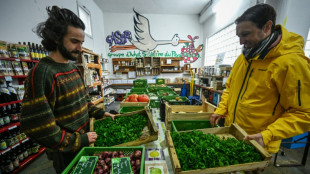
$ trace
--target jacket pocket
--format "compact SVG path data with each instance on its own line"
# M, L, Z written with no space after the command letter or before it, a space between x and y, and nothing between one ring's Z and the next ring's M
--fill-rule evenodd
M300 107L301 105L301 97L300 99L301 95L300 97L301 89L301 83L299 79L298 82L298 103Z

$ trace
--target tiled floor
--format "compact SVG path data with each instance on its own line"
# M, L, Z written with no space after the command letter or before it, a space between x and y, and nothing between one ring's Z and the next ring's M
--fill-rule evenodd
M39 157L22 170L20 173L25 174L54 174L55 172L52 165L52 161L48 160L46 155L45 153ZM276 167L273 165L274 159L274 154L273 157L269 165L262 173L263 174L310 174L310 157L307 159L306 166L292 167ZM282 163L301 162L302 157L304 150L304 148L294 149L289 149L282 147L281 146L281 150L285 151L284 156L279 153L277 161L277 163ZM161 146L164 148L160 149L151 150L153 151L157 151L161 155L157 158L162 158L158 160L165 160L165 156L162 154L168 149L165 149L165 146ZM170 171L171 174L172 168L170 163L171 162L166 160L167 164L163 164L162 166L164 172ZM107 111L111 110L115 110L118 111L119 109L119 102L116 102L111 104L107 110ZM162 139L161 141L163 142L159 142L161 145L164 144ZM147 164L147 162L146 161L146 166L149 166L153 164ZM155 165L158 167L159 163ZM308 152L308 156L309 154L310 152ZM167 168L164 167L167 166Z

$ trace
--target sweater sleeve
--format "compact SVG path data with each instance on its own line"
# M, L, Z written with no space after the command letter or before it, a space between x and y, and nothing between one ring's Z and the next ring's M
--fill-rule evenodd
M53 75L45 72L47 71L47 67L37 66L41 63L38 63L29 73L26 79L25 84L25 94L23 99L20 123L21 129L25 134L39 143L39 144L57 151L66 152L75 152L81 149L81 147L89 145L88 137L86 133L82 134L78 132L70 132L62 128L55 119L54 112L53 113L56 99L56 95L51 95L50 91L57 86L53 82Z
M88 104L88 109L89 111L88 112L90 117L97 119L100 119L104 117L105 111L104 112L103 108L99 108L95 106L91 103Z

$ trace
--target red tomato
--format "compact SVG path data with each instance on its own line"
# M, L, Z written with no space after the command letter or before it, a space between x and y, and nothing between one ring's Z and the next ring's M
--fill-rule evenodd
M141 102L148 102L149 101L149 97L147 95L143 94L138 96L138 101Z

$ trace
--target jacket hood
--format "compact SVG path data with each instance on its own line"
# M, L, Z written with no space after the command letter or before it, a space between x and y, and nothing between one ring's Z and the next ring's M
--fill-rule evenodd
M281 40L277 46L276 46L272 49L270 51L267 55L266 57L270 57L270 58L282 56L288 54L295 53L300 54L304 54L304 49L303 51L304 43L304 38L299 35L295 33L291 32L290 32L282 26L277 24L276 29L280 28L281 30Z

